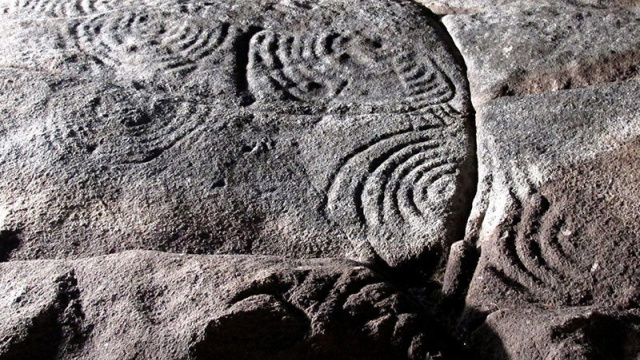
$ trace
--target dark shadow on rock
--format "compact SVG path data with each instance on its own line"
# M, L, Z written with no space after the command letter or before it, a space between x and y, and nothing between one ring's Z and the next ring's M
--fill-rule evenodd
M472 331L465 337L469 353L474 355L469 359L478 360L508 360L525 359L558 360L572 359L581 360L636 360L640 354L640 315L637 310L626 311L614 310L593 310L586 308L570 308L548 309L522 306L523 308L496 311L479 324L467 323ZM473 310L467 309L467 316L473 317ZM482 314L476 313L476 319L482 318Z
M291 352L299 353L299 345L304 339L309 326L309 320L302 311L270 295L255 295L238 302L234 305L228 314L214 320L208 325L204 336L205 340L197 343L192 352L192 356L197 359L247 359L268 358L281 359L283 354Z
M193 339L190 355L195 360L220 359L271 359L275 360L312 359L356 360L361 359L409 359L413 360L434 359L465 359L462 348L446 329L431 318L418 302L382 277L367 270L356 270L344 274L326 284L326 289L316 293L305 289L305 280L289 286L294 288L287 289L274 283L285 283L287 279L271 279L268 286L258 287L253 290L272 293L244 292L247 296L231 305L224 314L211 320L202 334L198 335Z
M55 301L30 320L28 324L10 339L4 339L7 351L0 353L0 360L52 360L64 358L70 354L80 350L87 339L90 330L83 325L84 315L80 301L80 293L73 271L57 279L58 293Z
M53 360L57 359L58 350L63 340L63 332L58 322L59 309L55 305L40 313L35 318L31 319L29 326L21 330L21 333L15 335L17 339L10 341L7 351L0 355L0 360L15 360L19 359L30 360Z
M12 252L20 247L21 244L20 233L19 231L3 230L0 233L0 262L5 262L10 260Z

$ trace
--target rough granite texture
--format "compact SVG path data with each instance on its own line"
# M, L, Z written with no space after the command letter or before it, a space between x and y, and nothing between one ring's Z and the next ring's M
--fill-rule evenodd
M411 1L237 2L139 4L115 1L59 6L8 6L0 24L1 69L0 108L3 113L0 194L4 230L19 233L20 246L4 256L11 259L64 258L92 256L133 249L197 253L265 254L298 257L346 257L398 266L443 253L450 244L461 237L475 183L469 95L461 61L450 50L441 25Z
M445 354L452 341L424 313L420 306L372 271L357 263L331 259L297 260L272 257L179 255L144 251L129 251L113 255L80 260L32 261L0 264L0 310L4 315L0 327L0 359L272 359L361 359L367 357L422 359Z
M450 0L266 0L252 1L140 0L0 0L0 339L0 360L154 359L221 360L367 359L452 360L640 360L640 80L640 2L633 0Z
M640 77L640 8L587 6L583 4L564 4L560 2L514 2L506 6L489 8L479 13L445 16L442 20L465 58L472 91L472 101L476 108L497 97L551 92L564 89L579 88L636 78Z
M563 310L537 308L507 309L497 311L488 316L485 323L477 329L471 338L472 347L476 349L478 358L498 360L524 359L568 360L609 359L636 359L640 351L640 314L637 310L621 311L584 307L577 307Z
M472 14L489 11L497 9L503 9L511 7L523 7L534 8L542 5L546 6L550 5L563 7L561 9L565 11L572 7L576 7L596 9L618 9L623 8L636 10L640 9L640 1L636 0L540 0L536 1L524 0L415 0L436 14L440 15L461 14Z
M549 307L594 305L616 307L634 307L640 295L640 258L639 245L640 217L635 208L640 201L639 173L636 165L640 155L640 116L636 94L640 94L640 81L632 81L601 88L564 91L551 95L540 95L496 100L477 113L480 182L468 228L466 242L476 245L481 255L467 294L466 304L478 310L491 311L524 303L534 303Z

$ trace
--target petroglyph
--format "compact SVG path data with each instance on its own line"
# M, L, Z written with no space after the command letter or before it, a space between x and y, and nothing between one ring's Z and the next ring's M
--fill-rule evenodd
M453 99L455 95L455 88L451 81L432 59L428 59L422 64L417 57L407 53L398 56L394 58L394 63L398 76L405 87L407 97L404 101L408 103L410 110L419 110L434 105L443 104Z
M110 5L114 4L114 1L102 0L97 1L93 0L56 0L52 1L40 0L13 0L7 1L5 0L0 7L5 14L13 14L20 13L54 17L60 17L83 16L104 11L110 10Z
M354 107L359 110L378 112L400 112L421 111L432 106L445 104L455 97L455 88L446 74L428 57L422 59L408 51L394 47L381 38L355 33L326 32L317 34L311 33L292 34L263 31L256 34L251 41L247 78L249 86L259 103L285 103L307 102L330 108Z
M0 0L0 306L5 315L0 325L0 360L11 359L329 359L639 359L640 349L640 126L638 106L639 83L634 81L571 91L573 87L634 78L638 69L620 34L632 34L639 16L629 6L608 0L524 1L494 1L478 14L439 16L409 0ZM489 96L508 96L479 106L476 124L466 74L472 85L494 80ZM545 92L542 96L514 97L524 91ZM589 43L594 49L581 55L580 46ZM478 79L480 68L496 74Z
M22 1L7 3L12 47L38 28L40 46L0 54L0 65L25 71L24 85L33 78L45 77L51 93L45 104L23 104L24 111L37 121L17 116L16 129L37 129L36 145L24 148L12 143L3 170L11 180L1 197L30 188L48 195L30 197L30 206L43 212L31 217L9 208L6 223L21 230L22 247L11 252L11 259L47 254L51 244L73 257L137 248L214 253L255 253L305 257L346 256L396 265L416 259L431 251L443 251L456 237L447 228L460 227L473 184L472 149L469 142L469 99L462 67L451 52L435 21L418 6L391 1L319 4L304 1L214 2L165 3L160 6L124 1ZM21 155L39 164L52 163L55 171L44 165L22 172L14 161ZM69 240L63 244L38 237L42 233ZM342 130L366 118L368 126ZM97 231L80 231L80 222ZM123 245L122 237L137 238ZM419 25L406 28L406 20ZM8 36L0 33L0 45ZM88 246L97 240L102 246Z
M602 305L627 301L624 294L637 286L636 278L623 275L638 272L638 238L635 234L639 224L636 212L627 206L638 198L637 171L633 166L638 158L636 100L625 96L638 90L637 81L588 90L573 90L551 95L500 101L484 108L480 115L483 124L479 129L480 184L467 231L467 241L480 248L480 258L466 301L485 310L493 309L491 303L503 306L526 302L535 302L555 306ZM507 114L515 114L507 127L503 122ZM545 111L539 110L544 99Z
M91 18L73 28L72 32L77 38L78 45L82 50L95 56L98 61L112 67L127 66L136 67L143 71L161 71L183 73L188 73L194 70L199 62L219 49L227 39L231 24L209 24L206 20L181 16L176 18L176 14L172 12L153 12L145 10L134 11L109 13Z
M112 161L118 163L141 163L153 160L172 147L201 126L207 117L207 108L189 103L172 101L168 99L141 99L137 102L131 100L131 95L127 94L116 88L102 93L92 100L95 114L103 123L102 134L94 130L94 136L104 136L108 134L113 137L99 145L91 152L96 156L106 156Z
M99 14L113 11L119 9L149 6L156 8L172 4L155 0L144 0L140 1L126 0L39 0L0 0L0 16L5 15L17 18L64 18L81 17Z
M329 219L344 228L356 248L371 248L379 256L391 263L397 263L399 258L412 258L429 248L435 251L449 245L451 241L444 233L445 224L458 216L455 209L463 209L459 198L469 190L465 182L472 178L465 164L465 150L459 146L463 141L455 126L447 125L442 118L430 114L417 116L400 117L386 116L390 124L394 124L397 130L379 128L363 117L361 125L345 125L346 128L326 131L350 131L356 141L354 145L327 152L326 159L315 159L333 170L328 174L324 190L326 197L323 205ZM407 120L411 121L411 126L401 125ZM370 127L381 132L376 134ZM326 148L334 146L331 142Z
M356 218L359 223L370 226L381 226L386 222L395 223L399 220L410 223L419 220L424 209L424 201L428 186L452 170L454 164L448 163L446 154L442 154L442 145L433 136L435 132L427 130L411 130L401 133L393 134L366 145L346 157L342 162L344 163L328 190L329 206L329 213L351 213L350 218Z

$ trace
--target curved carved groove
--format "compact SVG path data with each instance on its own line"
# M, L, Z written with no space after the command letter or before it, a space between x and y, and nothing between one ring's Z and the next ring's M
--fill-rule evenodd
M396 223L401 222L411 226L416 225L418 218L412 215L424 214L424 210L420 211L418 204L426 198L417 198L405 188L416 190L416 186L427 187L431 184L420 182L426 179L436 179L455 168L443 151L444 146L437 138L437 133L427 130L402 132L375 141L357 149L346 157L339 165L339 169L330 179L330 184L327 190L327 214L339 223L356 224L363 227L379 227L390 221ZM416 211L407 210L413 201ZM426 210L426 205L419 205Z
M180 112L180 110L168 108L169 109L158 109L149 115L141 114L148 119L140 124L132 126L124 126L120 137L116 138L104 148L103 152L113 159L117 162L128 163L143 163L148 162L157 158L164 152L170 149L179 143L188 136L198 130L203 124L201 117L194 114L183 116L176 114L167 116L165 111Z
M413 219L414 222L425 218L428 213L429 200L426 193L430 185L447 175L454 175L457 168L448 158L439 158L428 163L415 167L407 176L407 180L402 182L396 191L398 194L392 197L399 202L397 206L401 211L406 219Z
M560 234L560 230L564 224L564 217L556 211L553 210L546 213L541 220L541 227L540 238L542 255L547 263L554 267L555 271L559 273L561 277L571 274L576 265L567 254L561 243L559 238Z
M401 221L411 223L414 219L407 214L406 207L409 203L413 202L413 199L400 199L400 189L412 188L416 185L408 180L408 175L417 168L427 167L435 161L443 161L431 155L437 148L430 151L421 153L414 156L396 169L387 182L384 191L384 201L383 206L385 215L389 217L392 214L399 216Z
M506 267L528 279L530 283L540 285L542 284L541 279L534 273L529 270L522 258L518 249L518 242L517 235L514 229L516 228L521 221L520 214L513 217L512 221L513 227L506 231L503 237L499 239L501 247L509 260L509 264L505 264Z
M542 195L535 193L523 200L513 193L511 196L516 205L516 209L504 225L503 235L499 240L499 253L503 254L505 258L497 259L495 265L502 268L513 277L517 276L522 279L527 279L525 286L531 294L543 293L552 289L563 292L563 284L567 278L571 278L576 266L563 250L559 236L559 229L562 225L562 217Z
M428 59L424 62L416 61L416 57L408 53L405 53L394 58L394 65L399 78L402 82L405 88L408 97L404 100L412 110L420 110L435 105L444 104L451 100L455 97L455 87L451 80L438 66L432 59Z
M537 194L527 202L526 209L523 214L523 218L516 235L516 249L521 260L529 272L534 274L540 279L553 279L557 277L558 273L547 261L542 255L541 244L539 230L542 220L548 211L548 206L543 206L543 202L547 200Z
M107 11L113 10L118 2L103 0L15 0L4 9L6 13L24 12L40 16L45 16L57 18L74 17L80 17Z
M438 141L428 140L417 143L407 145L391 155L377 168L369 175L366 181L365 190L366 195L363 200L365 212L370 214L367 218L369 226L378 226L384 224L385 219L399 214L399 209L393 207L388 205L389 202L386 192L387 187L390 182L396 183L397 179L393 178L393 173L415 157L429 156L439 145Z
M330 99L338 95L345 85L345 80L340 71L340 67L335 57L339 56L333 46L338 43L339 35L329 33L320 35L316 37L312 36L281 34L266 30L255 35L251 42L249 60L249 67L248 80L251 88L259 100L267 101L273 98L280 99L286 99L309 102Z
M216 52L228 39L230 24L224 23L208 26L200 19L193 18L183 19L173 19L173 14L141 11L126 12L117 12L100 15L89 19L76 25L71 32L79 48L88 53L93 55L103 63L114 68L125 66L141 66L162 72L186 74L196 69L200 61Z
M266 30L255 35L251 42L247 77L250 88L258 101L266 103L275 101L290 100L322 105L337 104L352 106L372 107L377 112L402 112L425 111L430 108L445 105L456 96L453 82L431 58L424 60L408 51L394 57L400 49L387 48L382 43L359 34L338 34L333 32L296 34L278 33ZM439 111L446 115L455 110L446 107ZM374 84L386 84L371 93Z

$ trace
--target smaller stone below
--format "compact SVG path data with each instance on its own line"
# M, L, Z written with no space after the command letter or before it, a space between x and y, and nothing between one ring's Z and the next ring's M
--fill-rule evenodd
M158 359L408 359L449 359L453 344L436 324L423 314L419 306L371 270L356 263L342 260L294 260L274 257L178 255L154 252L132 251L114 255L71 261L41 261L0 263L0 313L0 360L21 359Z
M560 360L637 359L640 354L640 314L637 310L624 311L601 310L589 308L569 308L553 310L534 308L500 310L491 314L484 323L472 335L471 345L478 359L504 360L517 359L540 360Z

